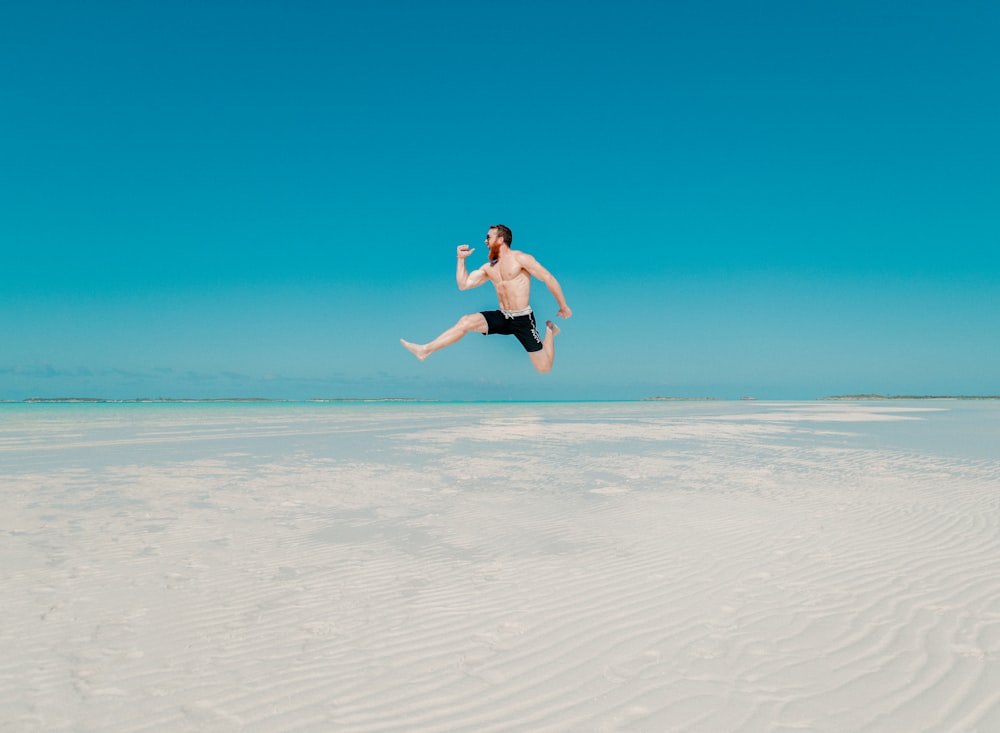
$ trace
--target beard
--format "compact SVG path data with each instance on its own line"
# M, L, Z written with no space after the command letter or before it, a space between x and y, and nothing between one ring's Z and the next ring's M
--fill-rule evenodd
M489 247L489 261L495 261L498 259L502 244L498 244Z

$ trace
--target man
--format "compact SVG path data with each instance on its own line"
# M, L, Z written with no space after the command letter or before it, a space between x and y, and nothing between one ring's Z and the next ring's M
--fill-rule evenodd
M568 318L572 315L558 282L536 259L529 254L511 249L512 231L502 224L490 227L485 242L489 250L489 262L471 273L467 272L466 260L475 250L464 244L457 248L457 263L456 280L460 290L476 288L489 280L496 289L500 310L482 312L463 316L456 324L428 343L420 345L401 340L401 344L422 361L435 351L455 343L469 333L515 335L527 352L535 368L542 374L551 371L554 358L554 338L561 330L551 321L546 322L547 330L543 341L539 336L529 300L532 275L545 284L559 304L558 316Z

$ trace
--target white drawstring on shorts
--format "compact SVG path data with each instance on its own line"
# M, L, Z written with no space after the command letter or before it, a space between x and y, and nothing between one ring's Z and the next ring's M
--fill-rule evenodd
M532 309L530 306L519 310L510 310L500 309L506 319L512 319L516 317L528 315L532 313Z

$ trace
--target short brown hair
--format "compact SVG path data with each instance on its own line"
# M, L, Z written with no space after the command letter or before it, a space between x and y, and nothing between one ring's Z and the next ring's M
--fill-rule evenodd
M512 231L506 226L501 224L497 224L490 227L497 230L497 235L509 246L512 244Z

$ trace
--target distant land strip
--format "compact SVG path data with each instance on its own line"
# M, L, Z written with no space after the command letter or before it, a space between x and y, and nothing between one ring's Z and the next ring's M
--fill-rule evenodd
M381 403L392 402L423 403L440 402L435 399L404 397L354 398L311 398L303 400L250 397L210 398L142 398L120 399L85 397L60 397L56 398L32 397L21 400L0 399L0 403L7 404L87 403L92 404L154 404L177 403L295 403L309 402L314 403ZM1000 400L1000 395L886 395L871 393L861 394L836 395L814 398L823 401L924 400ZM731 401L727 399L712 397L693 397L654 396L642 398L642 401L666 401L689 402ZM756 401L755 397L745 396L739 399L745 401Z
M839 395L823 397L821 400L1000 400L1000 395L892 395L870 394L855 394L851 395Z
M71 397L49 398L33 397L22 400L23 403L99 403L103 404L140 403L279 403L314 402L416 402L433 401L416 398L388 397L382 398L313 398L306 400L294 400L250 397L218 398L145 398L123 399L80 397Z
M661 396L644 397L644 401L718 401L718 398L710 397L683 397Z

